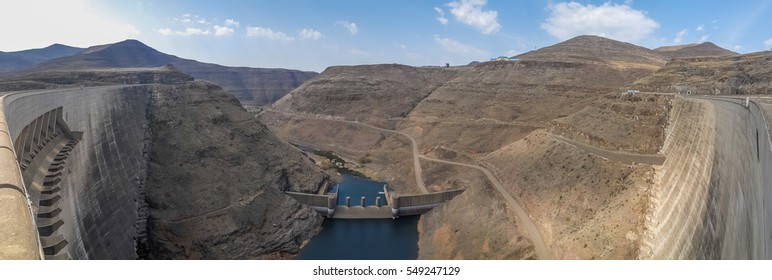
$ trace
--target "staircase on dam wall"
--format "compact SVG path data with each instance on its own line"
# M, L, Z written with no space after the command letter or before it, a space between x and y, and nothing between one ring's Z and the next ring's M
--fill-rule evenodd
M639 259L687 259L691 257L692 239L696 231L702 230L702 220L706 210L705 203L708 191L714 154L715 136L715 113L712 105L705 101L687 100L676 96L669 120L669 125L665 132L666 138L661 151L667 158L662 166L655 166L654 184L649 194L649 204L646 215L644 236L639 255Z
M61 217L62 209L60 203L62 199L62 189L60 185L65 167L66 159L80 140L82 133L72 132L64 120L62 106L43 114L31 123L24 127L14 143L17 148L17 158L27 192L31 201L41 245L45 259L71 259L66 249L69 243L64 236L61 229L65 222Z

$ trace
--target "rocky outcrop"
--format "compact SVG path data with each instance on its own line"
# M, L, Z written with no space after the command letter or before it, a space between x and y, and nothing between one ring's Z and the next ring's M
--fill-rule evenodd
M314 193L330 184L328 175L319 170L311 161L289 145L273 136L254 116L241 108L237 100L217 86L206 82L192 82L185 85L162 88L153 93L150 124L153 136L148 172L147 199L149 207L148 228L148 249L150 258L197 259L242 259L290 257L298 252L302 242L311 238L318 229L323 217L285 195L282 191L294 191Z

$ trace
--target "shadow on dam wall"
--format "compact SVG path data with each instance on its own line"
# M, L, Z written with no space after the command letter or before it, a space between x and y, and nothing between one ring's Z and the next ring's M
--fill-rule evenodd
M52 90L10 94L3 99L3 109L10 136L16 141L23 129L43 114L61 107L63 119L72 131L83 131L82 140L69 152L58 187L59 197L54 206L62 209L55 213L62 222L56 229L55 235L66 241L57 258L85 259L137 259L136 240L143 238L144 225L138 225L138 203L145 201L143 192L147 170L143 150L148 124L146 114L149 107L151 86L109 86L80 89ZM33 210L40 206L33 200Z
M713 161L706 205L707 212L703 216L704 231L695 235L693 241L695 248L693 257L697 259L772 259L772 205L764 205L772 200L772 157L770 150L767 123L761 109L753 102L746 108L739 99L725 100L710 100L716 111L716 127L715 156Z
M646 219L646 230L639 258L650 259L768 259L772 257L772 207L764 204L772 199L772 158L766 120L759 107L752 103L746 108L739 99L700 99L676 97L662 151L667 157L664 164L656 168L654 183L650 196L650 203Z

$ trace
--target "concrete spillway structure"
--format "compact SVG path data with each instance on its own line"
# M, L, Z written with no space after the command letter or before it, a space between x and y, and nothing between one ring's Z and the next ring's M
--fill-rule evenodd
M146 167L143 151L148 124L146 114L150 100L150 86L110 86L104 87L12 93L2 97L2 148L0 152L2 166L0 178L4 187L0 189L0 204L4 211L0 215L2 226L0 242L0 258L27 259L43 258L52 259L137 259L136 242L144 233L144 225L137 226L141 221L138 204L144 200L142 196ZM27 208L24 190L32 205ZM36 228L40 235L39 244L35 232Z
M671 113L670 124L666 132L666 139L661 152L668 157L663 165L656 168L654 186L650 194L650 203L646 218L646 230L639 257L646 259L767 259L772 257L772 211L772 207L764 203L772 198L772 162L766 119L756 104L745 107L740 100L722 99L687 99L676 96Z
M328 218L351 219L364 219L397 218L401 216L410 216L423 214L463 193L464 189L446 191L426 194L408 195L401 196L389 191L384 185L384 193L386 197L385 205L381 205L379 198L376 201L376 205L365 206L364 201L365 197L361 197L360 206L356 206L347 201L346 205L336 205L337 199L337 192L324 195L311 194L292 192L284 192L299 202L309 206L320 214Z

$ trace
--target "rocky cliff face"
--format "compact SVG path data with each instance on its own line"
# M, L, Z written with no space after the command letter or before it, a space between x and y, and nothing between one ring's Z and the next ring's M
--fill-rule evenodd
M192 82L185 85L160 88L153 93L151 111L152 146L148 166L147 201L149 206L148 229L148 257L163 259L231 259L288 258L298 252L302 242L311 238L316 232L322 220L321 216L282 193L286 190L314 193L331 183L328 176L317 168L311 161L289 145L273 136L267 128L241 107L236 99L217 86L206 82Z

